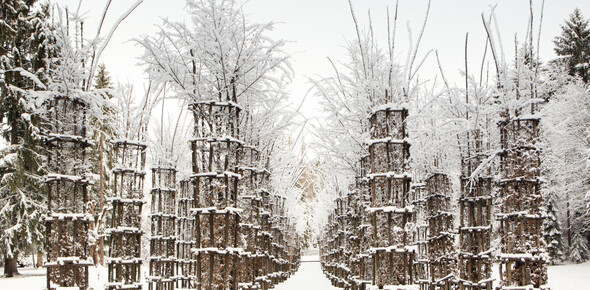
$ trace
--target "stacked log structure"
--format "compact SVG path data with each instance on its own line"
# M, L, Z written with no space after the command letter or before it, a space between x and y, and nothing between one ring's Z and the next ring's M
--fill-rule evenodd
M89 247L89 232L90 224L94 222L93 216L88 212L87 205L89 192L88 188L91 183L87 176L89 167L87 163L87 151L93 144L88 138L87 104L82 99L65 96L59 96L48 101L47 106L45 141L48 152L48 173L44 178L44 184L47 191L47 213L43 217L47 254L47 259L44 265L47 269L47 289L56 289L64 287L70 289L88 289L88 266L93 265Z
M271 281L271 285L275 285L286 280L289 276L289 272L283 270L284 266L286 266L286 241L284 233L284 230L286 230L287 222L284 209L285 197L275 193L271 195L273 196L270 209L271 219L271 225L269 229L272 236L271 245L269 253L269 257L271 262L271 274L267 276L267 279Z
M428 227L426 209L426 196L427 192L425 183L413 183L411 187L412 203L416 212L415 223L416 224L415 229L413 242L416 247L416 254L414 262L414 275L415 283L419 285L421 290L428 290L430 282L429 277L428 240Z
M299 235L296 230L297 225L295 221L291 219L288 219L289 224L286 230L286 235L287 243L286 241L287 248L287 252L286 256L287 261L287 265L284 271L287 272L289 277L295 274L298 270L301 263L301 243Z
M349 202L349 198L354 194L349 194L338 197L335 201L336 208L330 213L327 231L324 236L325 238L322 242L322 266L324 273L331 281L334 286L342 288L351 288L350 280L351 272L350 266L352 249L355 240L351 240L352 233L351 229L353 218L351 215L353 208Z
M239 170L241 177L239 192L239 200L240 208L244 209L242 222L240 224L240 228L245 241L245 255L242 255L241 260L240 284L242 289L249 289L268 288L272 283L272 278L266 275L272 273L270 266L270 248L272 244L272 235L270 231L270 194L269 190L270 174L267 170L261 168L260 153L253 145L248 145L241 148L241 156ZM253 267L248 265L256 265Z
M446 174L436 173L426 179L426 184L427 196L425 196L428 227L427 253L428 259L429 289L439 289L450 290L454 288L455 280L455 273L457 261L455 248L454 217L451 208L452 186L449 178Z
M371 256L367 254L371 244L371 240L370 220L368 215L366 215L365 210L370 204L370 191L368 187L368 180L363 178L358 178L356 189L349 194L348 199L348 203L350 207L349 212L349 228L350 234L348 239L350 251L350 261L348 266L350 269L350 281L351 289L364 289L365 285L369 284L372 280L372 263Z
M328 216L329 221L320 239L320 257L322 270L334 286L349 289L363 289L372 282L373 272L372 256L368 254L372 239L371 221L365 210L370 204L370 194L369 179L365 177L369 171L369 157L361 159L359 170L359 175L356 179L356 183L348 194L338 197L335 201L336 209Z
M211 101L191 104L190 108L193 113L195 123L194 130L194 138L191 142L193 175L190 177L194 192L195 208L191 209L191 213L194 219L194 246L191 250L196 266L195 272L197 289L236 289L238 284L238 268L239 254L242 250L239 246L239 226L241 209L237 208L238 182L240 177L236 171L238 163L238 150L244 144L239 138L239 116L241 108L230 102L224 103Z
M320 254L323 270L335 286L353 289L370 289L374 288L403 289L414 286L416 281L414 276L416 249L414 242L415 206L410 195L410 186L411 178L408 172L409 147L405 125L407 109L395 109L390 106L382 106L371 115L371 139L368 143L369 155L360 159L359 174L354 190L347 195L335 199L336 207L329 217L329 221L320 241Z
M176 207L177 199L176 179L177 169L173 168L159 166L152 169L151 211L150 217L151 223L151 227L149 241L150 245L149 268L149 275L147 279L150 290L171 290L175 289L176 281L176 274L175 276L176 265L177 215Z
M142 289L141 276L141 267L142 263L141 252L141 241L143 233L141 226L142 207L145 203L143 193L145 174L146 144L142 142L126 140L116 140L112 142L115 167L112 171L113 177L113 190L107 201L110 205L111 214L109 227L105 231L108 236L109 244L109 256L106 261L108 270L108 282L105 289Z
M180 183L179 195L177 201L177 225L176 256L176 286L181 289L193 289L197 288L196 271L196 262L195 258L192 254L191 249L196 247L196 242L193 237L196 237L195 228L195 219L191 212L192 209L196 207L194 184L190 179L182 179Z
M298 239L296 234L286 235L287 231L294 231L293 224L285 215L285 197L278 194L271 193L263 187L260 191L262 199L262 207L260 224L259 241L255 256L260 257L262 267L255 280L258 288L265 289L273 288L275 284L285 281L292 274L296 271L299 265L300 255ZM289 256L289 248L293 248L292 257ZM264 175L270 177L268 173ZM288 239L290 237L295 239Z
M202 101L189 105L195 121L194 132L195 138L191 141L193 172L190 178L194 207L190 210L193 221L193 230L183 227L182 231L191 231L190 243L183 241L183 247L191 246L192 258L185 257L182 276L189 282L194 276L194 283L197 289L270 289L275 284L282 281L292 273L298 264L300 254L296 251L296 262L288 263L288 248L289 242L285 233L290 223L285 215L284 205L284 197L270 192L270 172L264 168L260 168L260 156L255 148L240 139L240 115L243 109L233 102ZM298 250L298 245L290 244Z
M544 200L541 192L540 169L540 150L538 146L540 136L539 129L539 119L533 116L524 118L513 118L500 123L502 151L500 155L501 159L501 173L502 178L499 183L499 213L496 218L500 221L501 246L499 255L500 267L501 289L545 289L547 281L547 258L546 247L542 235L544 214Z
M385 105L376 109L370 118L370 130L371 138L368 143L370 155L371 173L366 176L370 179L371 195L371 206L365 210L372 220L372 246L369 251L373 261L373 287L393 289L407 289L407 286L414 284L413 267L415 256L415 248L411 243L415 211L410 199L410 187L411 177L407 172L409 168L409 144L407 140L406 121L409 112L405 108L400 109Z
M240 255L240 265L239 282L240 288L247 289L257 289L256 278L260 281L262 280L264 269L262 261L263 256L259 250L258 240L261 229L262 197L261 189L266 187L266 180L267 172L259 170L257 167L260 161L260 154L258 150L252 146L243 146L240 150L240 161L238 169L241 176L239 187L238 204L240 208L244 209L240 224L240 231L244 241L244 251L245 255Z
M283 196L276 193L273 195L274 199L271 210L272 224L271 228L272 238L271 251L272 273L271 277L272 285L274 285L284 281L289 277L290 272L283 270L287 265L287 248L285 234L285 230L287 230L288 221L285 212L285 204L286 198Z
M353 211L358 219L354 224L359 224L358 228L353 228L354 235L358 240L354 245L352 252L353 257L352 262L352 274L351 281L353 289L363 289L372 283L374 275L373 268L373 256L368 253L373 241L372 229L373 225L370 215L367 214L366 209L371 206L371 181L367 176L371 171L370 154L361 159L359 176L357 177L355 194Z
M459 246L458 285L460 289L475 290L492 289L491 266L491 260L492 249L490 245L492 229L492 177L484 175L490 170L483 170L478 176L471 176L475 171L488 156L486 155L487 147L480 130L474 130L467 134L464 153L462 161L461 194L459 201Z

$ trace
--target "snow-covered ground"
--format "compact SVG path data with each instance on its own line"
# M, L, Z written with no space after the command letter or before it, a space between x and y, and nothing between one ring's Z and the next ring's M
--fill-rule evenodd
M46 281L46 272L45 268L39 268L37 269L28 267L26 268L18 268L20 275L10 278L0 278L0 289L12 290L23 289L31 290L36 289L45 289ZM3 275L4 271L4 268L0 268L0 275Z
M580 264L571 264L555 266L550 266L548 269L549 285L552 290L586 289L590 289L590 261Z
M318 256L303 256L301 265L297 273L286 281L277 285L274 289L279 290L319 289L339 289L339 288L332 286L329 280L324 275L321 269Z
M303 256L300 268L296 274L286 281L277 285L274 289L281 290L318 289L326 290L339 288L333 287L330 282L322 273L318 257L316 256ZM549 285L552 290L569 290L590 289L590 261L582 264L569 264L549 267ZM20 275L13 278L0 278L0 290L18 290L22 289L31 290L40 290L45 288L45 268L36 269L32 268L19 268ZM100 271L101 268L90 267L90 275L92 282L93 289L102 289L102 287L96 285L104 284L106 279L104 271ZM3 273L3 268L0 268L0 273ZM498 268L496 264L494 268Z
M46 268L38 268L26 267L24 268L18 268L20 275L10 278L5 278L0 276L0 290L39 290L46 289ZM100 290L104 289L103 285L108 281L107 272L105 267L89 267L89 271L90 289ZM0 267L0 275L4 274L4 269Z

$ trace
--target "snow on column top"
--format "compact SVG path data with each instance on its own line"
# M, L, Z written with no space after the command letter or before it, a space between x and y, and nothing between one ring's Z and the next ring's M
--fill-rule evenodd
M373 111L369 119L370 121L370 126L371 138L373 139L392 138L402 140L407 138L406 123L406 119L408 115L408 110L402 106L401 109L398 105L386 104L376 107Z
M189 104L189 109L193 112L194 122L194 136L198 138L203 138L225 136L229 136L235 138L239 138L240 114L243 108L232 102L201 101Z
M159 166L152 168L152 188L157 188L164 189L162 188L171 189L176 189L176 181L177 169L173 167L165 167Z
M141 141L133 140L121 139L117 139L112 141L114 152L114 162L118 167L125 168L133 168L141 172L145 166L147 144Z

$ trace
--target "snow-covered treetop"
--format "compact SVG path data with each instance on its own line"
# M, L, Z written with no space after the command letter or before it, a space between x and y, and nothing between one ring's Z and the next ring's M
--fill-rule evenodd
M164 20L156 36L144 36L136 41L144 50L143 61L148 74L155 87L167 86L170 98L178 98L189 104L193 103L213 101L223 104L237 103L242 110L240 114L240 139L255 146L266 156L272 154L273 140L286 130L293 114L288 108L284 87L291 79L291 71L288 54L284 51L285 41L271 39L266 35L274 28L274 23L250 23L245 16L242 5L234 0L221 1L217 0L188 0L186 8L190 19L186 22L175 22Z
M43 106L56 99L68 99L82 104L90 120L101 125L109 117L106 109L114 106L109 100L109 94L115 93L109 88L92 88L92 81L98 65L100 57L119 24L142 2L138 0L128 11L124 12L111 28L106 36L101 35L101 26L94 37L85 38L84 31L84 19L80 11L72 12L57 5L53 9L54 13L51 25L47 26L45 30L50 46L48 54L49 58L46 69L50 76L44 91L31 92L33 102L29 105L41 109L40 113L44 113ZM106 15L108 5L102 15Z
M173 22L164 19L160 32L154 37L146 36L136 41L146 50L143 57L149 77L159 83L169 82L178 96L193 101L210 100L238 102L243 105L247 94L253 97L261 97L268 89L275 88L291 73L288 61L289 56L282 50L286 41L276 41L266 36L267 32L273 29L274 23L261 24L248 22L240 5L234 0L223 1L213 0L187 0L187 7L190 17L189 23Z
M397 8L391 16L387 10L388 27L385 46L380 45L370 22L366 29L358 22L351 0L349 3L352 19L355 25L357 38L349 42L346 47L349 59L341 64L330 60L334 70L334 75L317 80L312 80L316 97L320 98L326 114L320 125L315 128L319 141L315 145L323 150L330 155L326 160L326 166L349 177L337 178L343 182L339 188L347 188L345 182L350 182L360 169L359 162L363 156L367 155L366 141L370 138L370 126L369 119L372 113L380 109L389 108L402 109L412 107L408 102L417 100L419 95L423 93L417 79L417 74L429 52L423 55L419 54L420 42L425 28L429 10L429 3L426 12L426 16L415 42L410 46L404 62L400 62L394 56L396 52Z

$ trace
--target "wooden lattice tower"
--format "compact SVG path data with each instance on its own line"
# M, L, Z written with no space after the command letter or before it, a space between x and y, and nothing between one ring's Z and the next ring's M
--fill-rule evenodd
M459 275L458 280L460 289L475 290L485 289L492 290L491 267L491 256L492 250L490 245L492 228L492 178L484 175L470 177L487 157L486 153L487 148L480 130L475 130L466 136L467 141L464 148L462 161L461 194L459 202L459 255ZM482 174L488 171L483 169Z
M367 155L360 160L360 170L356 185L359 200L359 204L356 210L360 216L361 224L358 230L358 235L360 239L360 248L356 258L359 267L358 272L359 279L357 281L353 281L353 287L357 289L364 289L366 285L370 285L374 279L374 267L373 256L368 252L373 244L373 229L372 218L366 211L372 204L372 197L371 180L368 176L371 172L371 155Z
M336 269L334 266L336 258L335 251L338 251L337 239L338 225L335 221L334 217L338 209L335 209L328 217L328 222L326 227L322 236L320 252L322 264L322 269L324 273L333 285L337 285L340 278L336 276Z
M143 233L141 229L141 222L142 208L145 203L143 193L145 173L146 143L127 140L116 140L112 142L115 167L113 169L113 189L111 195L107 199L111 207L111 214L109 227L106 231L109 241L109 256L106 261L108 269L108 282L105 289L142 289L141 276L141 267L142 263L141 252L141 240Z
M191 142L193 167L193 174L190 178L194 205L190 212L194 221L191 240L194 267L188 266L187 274L194 276L197 289L268 289L289 277L299 264L299 245L292 241L286 233L290 222L285 213L285 197L270 192L270 172L261 165L260 154L254 147L241 140L239 124L242 109L236 103L226 102L204 101L189 105L195 119L194 138Z
M544 202L541 190L540 174L539 123L539 118L530 117L528 118L516 118L500 123L502 151L500 155L501 159L500 201L500 208L497 217L500 222L501 247L499 256L501 285L501 289L515 289L519 287L532 287L539 289L547 284L547 258L546 247L542 234L544 214L543 210Z
M349 195L343 195L336 199L336 209L330 214L328 231L326 234L324 255L322 263L323 270L325 274L331 281L333 285L342 288L350 288L351 284L349 278L351 274L350 267L351 245L350 240L351 231L349 230L350 212Z
M45 188L47 192L47 213L43 218L46 230L45 234L47 254L47 259L44 265L47 269L47 289L56 289L62 287L73 287L70 289L88 289L88 266L93 265L93 261L90 254L88 240L90 224L94 222L92 215L87 211L88 189L90 182L86 177L89 167L86 159L87 149L94 144L87 138L87 105L82 99L60 96L48 101L47 106L45 142L48 150L48 173L44 178Z
M196 207L196 201L194 195L194 183L188 179L180 180L180 188L177 206L177 230L176 253L176 258L177 262L176 267L177 287L184 289L193 289L197 287L196 273L196 267L197 263L191 249L197 247L195 239L196 235L194 226L195 222L195 217L191 214L191 210Z
M320 239L320 258L323 272L330 280L334 286L350 289L363 289L372 283L373 269L372 256L368 253L372 242L371 220L365 209L370 206L370 179L366 177L370 170L370 159L368 155L359 162L359 175L356 179L356 183L351 187L351 191L335 200L335 209L329 216L329 221Z
M426 184L422 183L413 183L411 187L412 203L415 209L416 215L415 221L416 225L413 242L416 246L417 250L414 262L414 278L416 283L420 285L420 290L428 290L430 282L429 278L428 265L429 260L428 257L428 229L426 207L426 197L427 193L426 188Z
M455 241L454 224L454 215L451 209L451 203L452 189L450 179L446 174L436 173L425 180L427 193L426 200L426 207L428 227L428 244L429 284L431 289L440 289L451 290L454 284L457 260L454 242Z
M336 207L329 217L329 221L320 240L320 256L323 272L331 281L333 285L350 289L364 289L373 282L373 256L369 254L372 243L373 234L371 220L366 210L371 204L371 196L370 179L366 177L370 172L370 155L360 159L356 182L349 193L340 197L336 200Z
M267 188L260 189L261 204L260 221L259 219L260 226L260 230L258 234L258 243L256 251L259 259L257 263L260 267L256 277L256 282L262 290L270 288L272 282L269 275L273 274L272 273L271 260L270 255L273 237L271 227L272 229L271 208L271 195Z
M238 284L240 253L244 249L240 247L240 222L242 209L237 208L239 175L237 171L240 149L244 143L239 139L239 116L241 108L233 103L208 101L196 103L189 105L195 119L194 134L195 138L191 141L193 174L190 178L194 186L194 195L196 206L191 211L194 217L195 234L193 238L195 245L192 251L196 261L196 271L197 289L236 289Z
M373 285L381 288L388 284L395 288L414 284L413 269L415 251L411 245L412 235L410 227L414 219L414 208L410 202L410 187L411 177L407 172L409 168L409 145L407 141L406 120L409 112L405 109L396 109L384 106L374 112L370 118L370 126L371 139L368 143L369 147L371 167L371 173L366 176L370 179L371 189L371 207L366 209L372 220L372 226L373 244L369 251L373 258Z
M273 239L271 254L273 258L271 258L273 270L272 280L274 285L284 281L289 278L291 272L289 271L290 266L287 260L287 238L286 231L289 224L289 220L286 215L285 206L286 198L280 194L273 194L274 200L272 210L271 212L273 221L272 231Z
M151 211L150 217L151 221L150 242L149 275L147 278L150 290L171 290L175 289L176 281L176 274L175 276L176 265L177 215L176 205L177 201L176 176L177 172L176 168L156 167L152 169Z
M367 254L370 244L370 221L365 211L366 208L369 204L369 199L368 180L359 178L357 182L356 189L349 195L350 217L350 232L349 243L350 259L349 266L351 271L350 278L351 289L363 289L365 285L371 283L372 279L372 264L370 261L370 255Z
M291 273L287 259L287 241L285 233L286 227L289 223L288 219L285 215L285 197L281 195L267 192L263 194L262 203L263 210L261 226L263 241L263 246L260 250L264 255L265 267L266 271L265 276L257 278L263 282L261 285L263 289L272 288L276 284L281 282L287 279Z
M266 181L267 172L258 168L260 161L260 154L258 150L252 146L241 146L240 153L240 159L238 171L241 177L238 189L238 207L243 209L240 227L240 231L245 241L244 246L244 252L240 253L239 280L239 284L242 289L256 289L258 286L255 278L262 276L258 267L262 267L260 258L257 253L258 234L261 229L260 224L260 217L262 204L262 200L260 190Z
M287 240L287 258L288 266L286 271L288 271L290 276L296 273L300 265L301 261L301 254L300 241L299 236L296 231L296 224L294 220L289 220L289 225L286 230Z
M299 264L300 254L298 238L293 222L286 217L285 206L285 199L283 195L271 193L270 179L271 174L263 165L260 152L253 145L242 145L240 152L238 171L240 178L238 190L238 207L243 210L241 216L240 231L244 242L242 246L244 251L240 252L239 285L240 289L268 289L285 280L296 270Z

